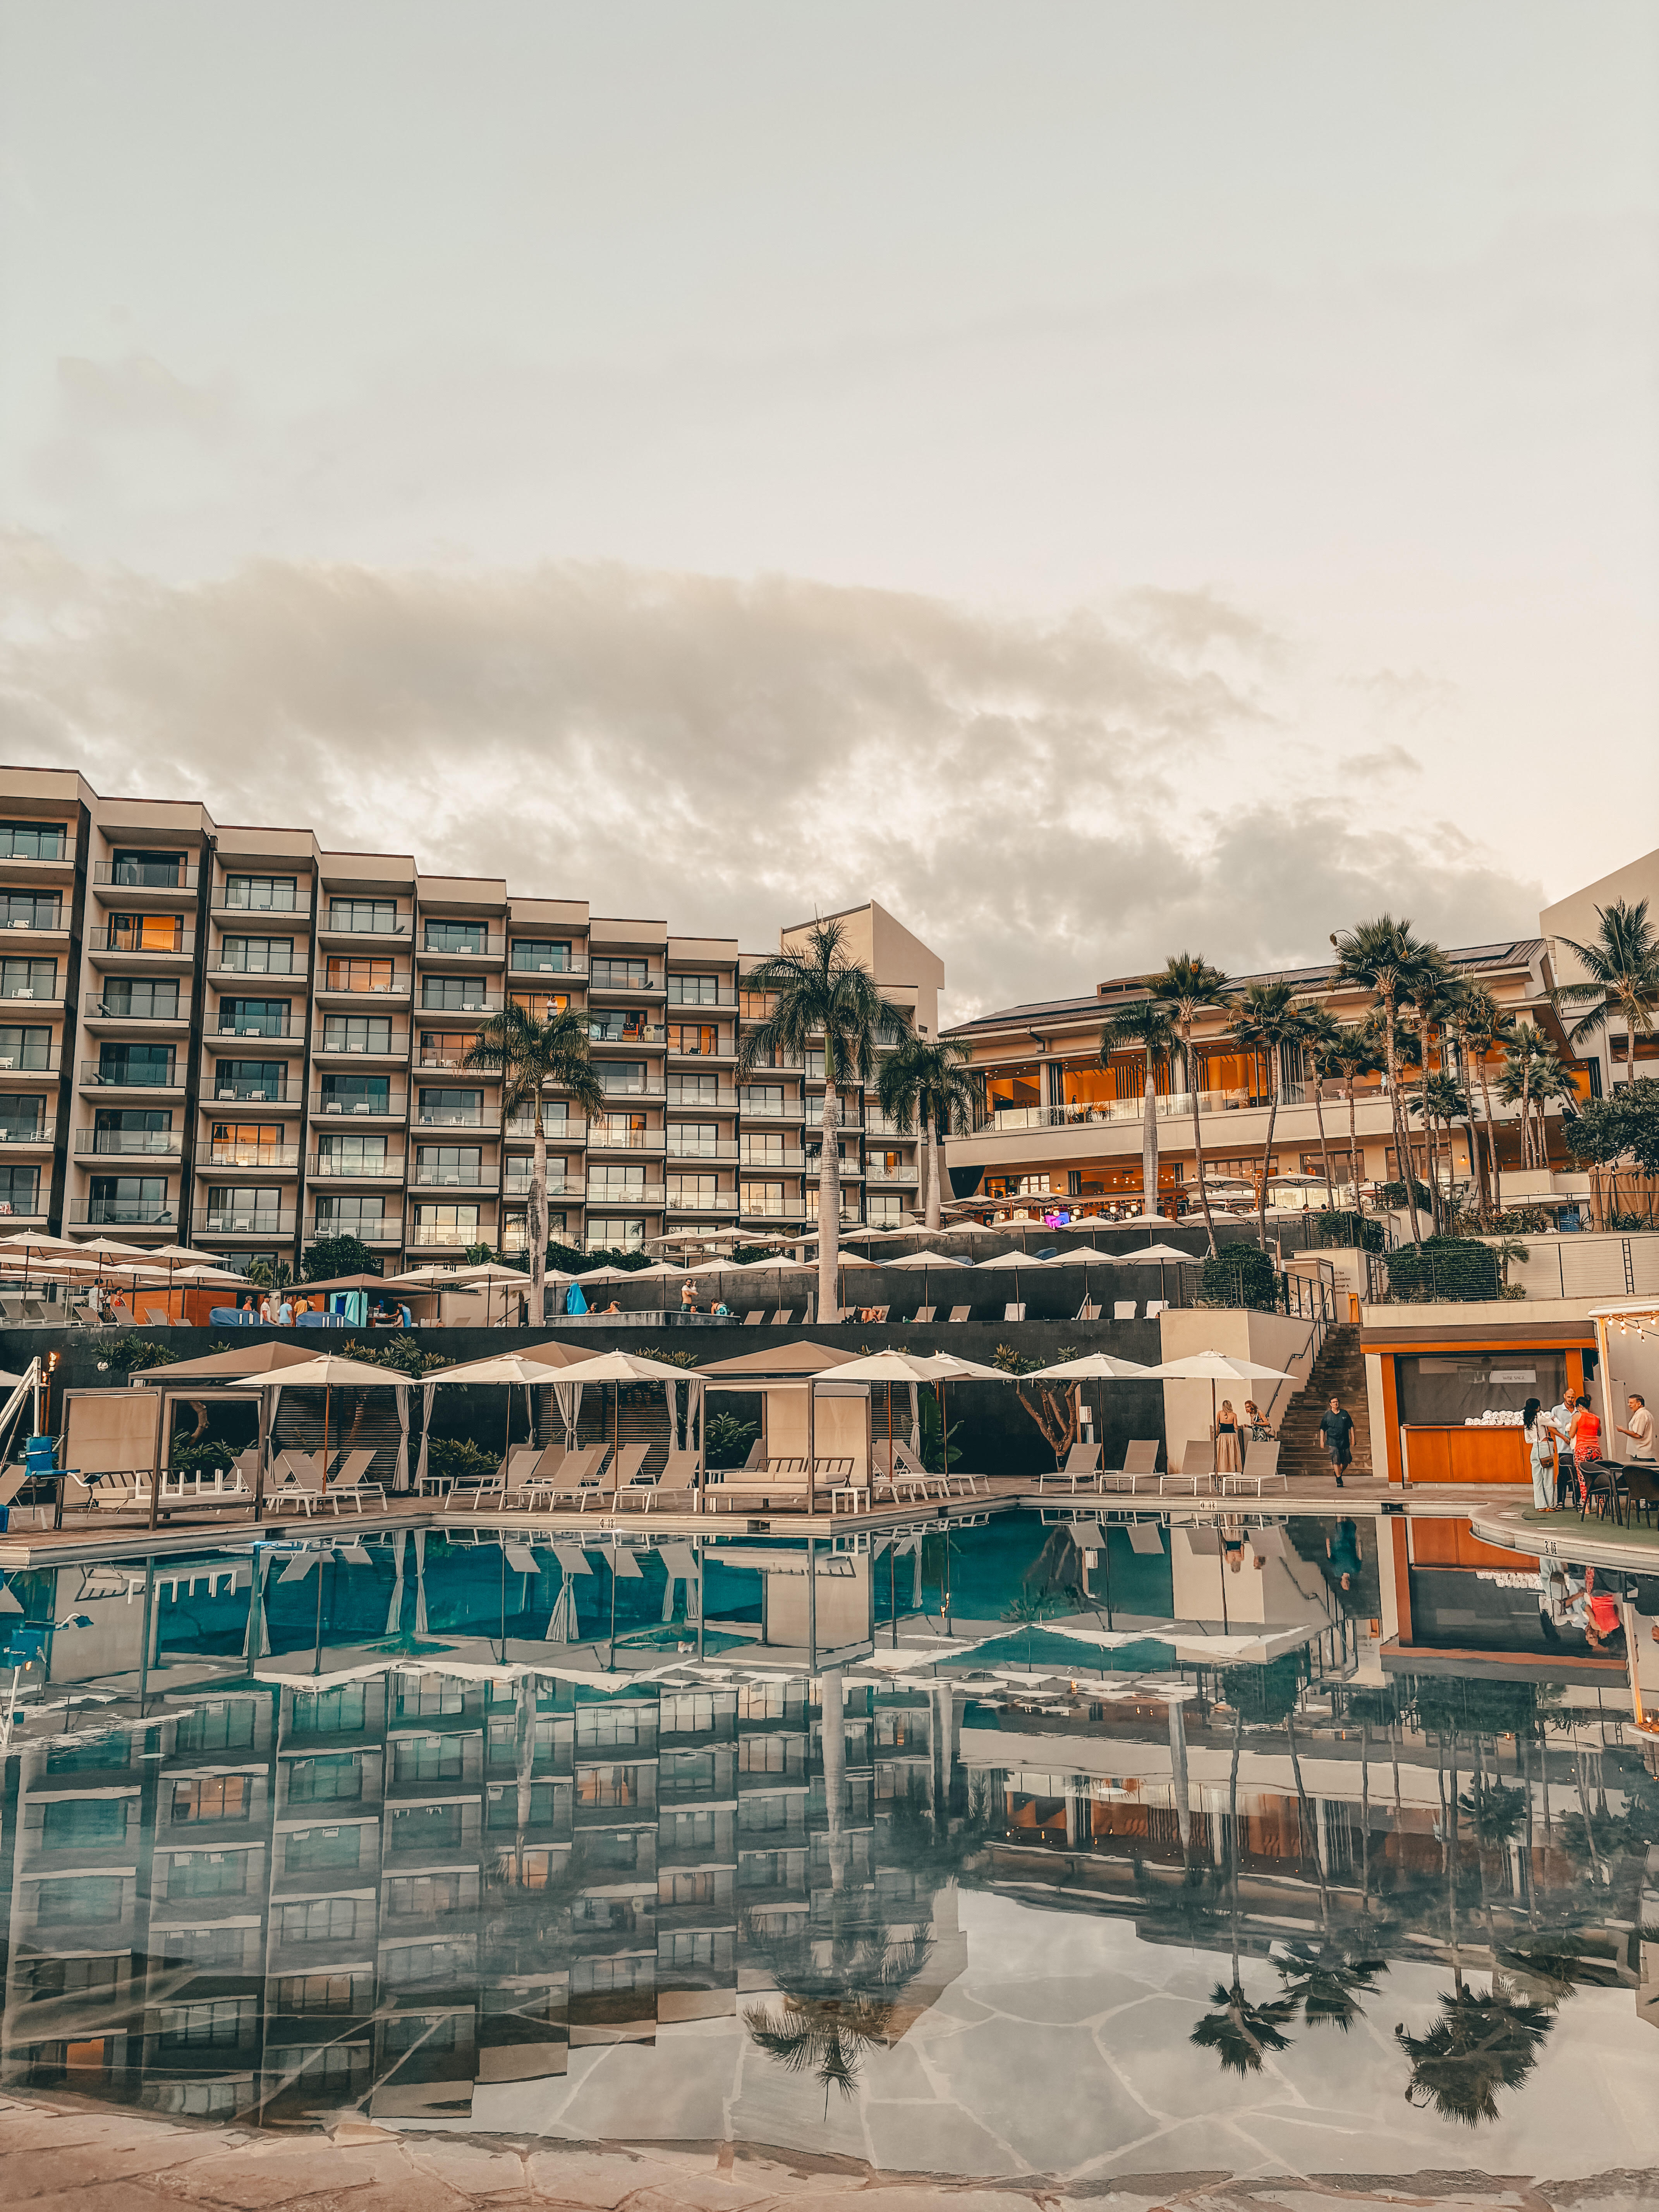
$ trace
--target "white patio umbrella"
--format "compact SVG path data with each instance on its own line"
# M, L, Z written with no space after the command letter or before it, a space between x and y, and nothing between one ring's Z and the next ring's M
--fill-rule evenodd
M1209 1381L1212 1389L1212 1430L1216 1417L1218 1383L1265 1379L1293 1379L1285 1371L1207 1349L1145 1370L1147 1379Z
M489 1326L490 1309L489 1301L494 1285L515 1285L522 1291L527 1291L530 1279L526 1273L498 1262L480 1262L466 1266L457 1271L463 1281L484 1286L486 1297L485 1324ZM504 1291L503 1314L505 1318L507 1292Z
M684 1382L688 1385L688 1423L705 1387L698 1373L640 1355L617 1351L599 1353L556 1370L560 1383L613 1383L613 1442L612 1446L613 1503L617 1494L620 1389L628 1383L655 1381L670 1387ZM673 1399L669 1399L671 1431L676 1417ZM551 1379L546 1371L543 1380Z
M512 1384L526 1387L533 1437L533 1400L528 1394L537 1389L546 1388L556 1376L562 1377L563 1370L551 1368L546 1362L530 1358L515 1352L491 1355L438 1372L429 1378L425 1389L452 1384L505 1384L509 1386L507 1394L507 1418L504 1429L503 1461L510 1452Z
M977 1271L1009 1271L1012 1273L1014 1282L1014 1303L1021 1303L1019 1279L1020 1270L1050 1267L1053 1262L1038 1260L1035 1256L1016 1249L975 1263Z
M1164 1270L1168 1264L1198 1265L1193 1255L1169 1245L1153 1243L1146 1247L1132 1249L1119 1255L1123 1262L1132 1264L1158 1264L1160 1274L1159 1296L1162 1300L1166 1286Z
M919 1269L923 1273L923 1304L928 1304L928 1271L935 1267L956 1270L972 1264L957 1257L924 1249L921 1251L887 1261L882 1264L896 1268Z
M326 1352L312 1359L247 1376L240 1386L261 1391L320 1387L325 1390L322 1462L325 1474L328 1454L329 1422L332 1387L410 1388L410 1377L399 1371Z

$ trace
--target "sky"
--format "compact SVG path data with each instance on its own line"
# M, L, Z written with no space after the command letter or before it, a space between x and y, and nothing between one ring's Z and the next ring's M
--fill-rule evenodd
M98 790L201 798L217 819L314 824L324 837L768 947L781 924L878 896L945 959L948 1015L1075 992L1189 948L1237 974L1319 957L1330 932L1387 907L1449 945L1534 931L1540 906L1649 848L1658 810L1659 14L1642 3L1059 0L1027 10L951 0L805 10L740 0L450 1L0 0L0 760L78 765Z

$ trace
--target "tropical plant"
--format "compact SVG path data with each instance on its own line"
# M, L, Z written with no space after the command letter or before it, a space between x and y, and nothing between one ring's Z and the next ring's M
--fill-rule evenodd
M969 1048L954 1039L927 1040L908 1030L897 1045L881 1060L876 1076L880 1108L901 1134L908 1134L915 1116L925 1133L925 1224L931 1232L941 1226L941 1137L969 1130L981 1094L981 1084L964 1065L969 1058Z
M1617 1166L1628 1158L1638 1173L1649 1177L1659 1176L1659 1081L1644 1077L1620 1086L1612 1097L1587 1102L1564 1127L1565 1143L1576 1159L1611 1171L1607 1203L1609 1215L1618 1212ZM1641 1217L1632 1217L1629 1226L1645 1226Z
M872 973L847 951L844 922L835 918L813 923L802 946L790 946L761 962L744 977L745 989L769 999L771 1011L742 1038L738 1059L738 1083L747 1083L761 1067L805 1058L821 1036L825 1085L820 1120L817 1316L822 1323L838 1318L837 1279L840 1223L838 1130L841 1086L851 1082L868 1084L874 1075L878 1045L884 1030L901 1042L911 1029L909 1012L883 995Z
M1160 1214L1157 1080L1162 1069L1166 1088L1172 1088L1171 1070L1182 1047L1179 1031L1169 1002L1148 998L1121 1008L1105 1026L1100 1044L1100 1065L1109 1069L1114 1052L1136 1048L1145 1056L1145 1076L1143 1115L1143 1212L1150 1217Z
M1212 2010L1200 2018L1188 2039L1195 2046L1213 2051L1224 2069L1243 2075L1261 2070L1267 2053L1277 2053L1289 2047L1291 2039L1283 2031L1295 2020L1296 2000L1284 1996L1255 2002L1246 1998L1237 1975L1230 1987L1216 1983L1211 1994Z
M1490 993L1468 977L1459 998L1457 1019L1460 1039L1479 1081L1486 1129L1487 1176L1492 1211L1502 1211L1501 1179L1490 1081L1490 1062L1493 1055L1503 1053L1514 1032L1514 1018L1501 1009Z
M1264 1253L1267 1248L1267 1178L1273 1154L1273 1127L1279 1119L1279 1079L1287 1052L1300 1053L1308 1040L1308 1012L1288 983L1247 983L1237 997L1227 1002L1234 1036L1247 1052L1255 1052L1267 1065L1267 1131L1261 1146L1261 1178L1256 1187L1256 1231Z
M1482 1151L1474 1108L1473 1073L1484 1082L1485 1072L1482 1056L1473 1049L1470 1024L1477 1000L1486 1000L1488 996L1461 970L1445 991L1446 1023L1445 1035L1455 1049L1457 1076L1464 1099L1471 1168L1476 1188L1478 1214L1484 1227L1491 1219L1492 1203L1486 1156Z
M1196 1181L1211 1252L1218 1249L1206 1181L1200 1114L1202 1064L1193 1042L1200 1014L1225 1006L1228 980L1224 972L1210 965L1202 956L1184 952L1167 957L1164 968L1147 979L1153 1005L1160 1008L1176 1033L1190 1099Z
M1271 1258L1263 1249L1234 1243L1204 1258L1200 1270L1199 1300L1203 1304L1270 1311L1277 1309L1279 1287Z
M1525 1264L1530 1257L1528 1247L1514 1236L1505 1236L1496 1240L1490 1245L1499 1272L1501 1291L1507 1295L1510 1287L1509 1273L1511 1265L1516 1263Z
M357 1362L378 1364L419 1379L455 1363L440 1353L424 1351L413 1335L399 1333L389 1337L368 1341L348 1340L341 1348L341 1355Z
M1062 1602L1048 1590L1022 1589L1011 1599L1000 1617L1003 1621L1024 1630L1027 1670L1032 1665L1032 1637L1034 1630L1062 1611Z
M740 1465L759 1431L759 1424L744 1421L735 1415L721 1412L706 1419L703 1434L706 1463L712 1468L726 1468Z
M591 1059L586 1018L570 1010L550 1012L544 1019L512 1001L482 1024L462 1063L466 1068L494 1071L501 1076L501 1113L504 1122L526 1103L533 1108L533 1152L526 1218L526 1247L530 1261L532 1319L538 1326L544 1316L547 1237L547 1149L543 1104L544 1086L556 1085L591 1117L603 1112L606 1098Z
M484 1480L495 1476L499 1457L471 1439L432 1435L427 1443L428 1473L432 1476L458 1478L465 1482Z
M1567 1031L1570 1043L1580 1044L1617 1015L1624 1020L1627 1081L1635 1081L1636 1036L1652 1037L1655 1011L1659 1008L1659 937L1648 918L1648 900L1636 902L1615 901L1607 908L1596 908L1597 931L1589 945L1562 937L1559 940L1586 969L1586 980L1557 986L1553 1002L1559 1006L1584 1006L1589 1010Z
M1547 2008L1500 1997L1495 1985L1486 1995L1462 1988L1440 1995L1440 2017L1422 2037L1410 2034L1403 2026L1395 2027L1395 2039L1411 2063L1411 2079L1405 2094L1408 2104L1432 2107L1440 2117L1473 2125L1498 2118L1498 2090L1517 2087L1532 2071L1553 2021Z
M165 1340L123 1331L112 1340L100 1345L103 1364L129 1372L168 1365L184 1358L184 1351L173 1349Z
M1407 1118L1422 1116L1428 1140L1431 1181L1431 1201L1437 1224L1443 1219L1443 1193L1438 1170L1439 1144L1436 1133L1437 1124L1446 1131L1446 1191L1452 1188L1455 1169L1450 1132L1457 1122L1470 1121L1469 1103L1453 1079L1444 1072L1420 1074L1419 1082L1407 1095L1405 1102ZM1471 1126L1470 1146L1472 1156L1476 1147Z
M1382 1224L1351 1208L1322 1212L1315 1217L1323 1241L1329 1245L1340 1245L1380 1254L1385 1247Z
M260 1255L251 1261L247 1272L250 1285L266 1290L284 1289L292 1285L294 1279L291 1265L285 1261L273 1262Z
M1437 945L1428 945L1410 994L1409 1012L1416 1037L1416 1060L1420 1072L1420 1088L1427 1105L1425 1131L1429 1141L1429 1165L1434 1223L1437 1229L1443 1218L1435 1122L1447 1121L1440 1108L1453 1102L1447 1093L1433 1091L1434 1077L1447 1074L1447 1040L1458 990L1457 977ZM1448 1121L1447 1151L1447 1179L1449 1185L1453 1172L1453 1157ZM1438 1070L1433 1066L1434 1034L1439 1032Z
M362 1240L348 1234L314 1240L304 1251L301 1265L301 1279L307 1282L325 1282L348 1275L361 1274L379 1275L381 1271L378 1258Z
M1420 988L1426 988L1441 959L1437 948L1413 934L1409 921L1383 915L1330 940L1337 954L1334 981L1370 990L1379 1011L1397 1158L1407 1175L1410 1157L1399 1091L1395 1025L1402 1006ZM1422 1233L1414 1194L1408 1191L1413 1241L1420 1241Z
M1547 1151L1544 1108L1552 1100L1577 1099L1577 1086L1553 1043L1534 1024L1517 1024L1507 1046L1498 1094L1504 1103L1521 1105L1522 1165L1540 1168L1547 1164Z
M1436 1236L1414 1245L1401 1245L1389 1255L1389 1291L1393 1297L1463 1300L1493 1299L1498 1288L1498 1266L1491 1247L1479 1240Z
M856 1893L833 1897L828 1932L816 1918L783 1933L757 1919L745 1920L745 1943L773 1978L781 2002L744 2011L744 2027L755 2045L792 2073L806 2073L824 2085L826 2116L830 2087L852 2095L866 2052L890 2038L898 1998L924 1968L932 1950L931 1937L916 1930L902 1936Z
M1055 1456L1056 1465L1074 1437L1074 1400L1073 1395L1060 1386L1033 1385L1033 1395L1028 1395L1026 1386L1019 1384L1016 1392L1018 1401L1039 1430ZM991 1364L1008 1375L1018 1377L1046 1363L1021 1355L1013 1346L1005 1344L995 1346Z
M962 1458L962 1449L952 1437L946 1442L939 1405L935 1395L924 1395L919 1404L920 1443L919 1455L925 1469L931 1474L943 1474Z

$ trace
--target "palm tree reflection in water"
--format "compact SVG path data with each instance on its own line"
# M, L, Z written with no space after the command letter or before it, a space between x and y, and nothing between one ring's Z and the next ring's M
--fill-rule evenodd
M827 1929L807 1925L781 1936L750 1924L746 1937L777 1984L780 2003L746 2010L744 2023L753 2043L791 2073L809 2073L824 2085L826 2118L831 2087L850 2098L856 2087L864 2057L872 2046L889 2041L898 1997L924 1967L932 1949L931 1938L919 1929L897 1935L866 1896L836 1896Z

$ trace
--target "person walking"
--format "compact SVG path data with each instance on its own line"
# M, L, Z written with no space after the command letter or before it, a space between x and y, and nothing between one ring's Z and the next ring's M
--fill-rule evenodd
M1529 1449L1534 1510L1544 1513L1556 1510L1558 1435L1547 1417L1540 1419L1540 1401L1534 1397L1528 1397L1523 1409L1523 1437Z
M1655 1459L1653 1416L1646 1407L1644 1398L1641 1393L1631 1393L1627 1398L1628 1426L1614 1423L1615 1433L1630 1438L1632 1444L1631 1456L1633 1461L1652 1462Z
M1231 1401L1223 1400L1212 1431L1214 1447L1214 1468L1216 1475L1237 1474L1242 1471L1237 1422Z
M1334 1471L1336 1486L1344 1487L1344 1471L1352 1462L1352 1441L1354 1425L1352 1418L1342 1406L1339 1396L1333 1395L1320 1424L1320 1432Z

